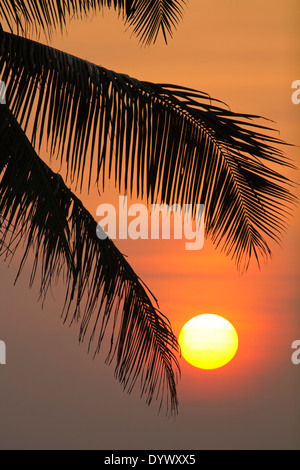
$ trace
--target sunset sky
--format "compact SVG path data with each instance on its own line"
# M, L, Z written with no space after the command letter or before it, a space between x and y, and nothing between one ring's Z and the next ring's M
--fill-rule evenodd
M139 397L139 389L128 397L114 378L114 369L104 365L105 353L94 360L86 352L86 345L78 347L76 327L63 326L60 317L64 291L62 281L52 291L43 309L38 301L38 282L32 289L28 289L30 266L26 266L17 286L13 285L19 259L14 259L9 269L4 263L0 264L0 337L7 345L7 366L0 368L0 448L95 449L300 449L300 365L291 364L292 342L300 337L300 250L299 246L300 212L297 206L281 247L271 245L274 257L259 270L253 261L247 273L241 275L233 262L206 240L203 249L197 252L185 250L184 241L116 241L117 245L138 274L159 300L159 309L170 319L175 335L189 319L202 313L213 313L224 316L235 326L239 337L239 349L234 359L224 367L211 371L197 369L180 358L182 377L178 384L179 416L168 421L163 414L158 416L155 402L148 408ZM274 121L271 126L280 131L280 138L289 143L300 145L299 128L300 106L291 103L292 82L300 78L299 2L295 0L209 0L190 0L173 39L166 46L162 40L147 48L142 47L112 10L88 20L71 22L66 33L53 35L51 46L116 71L124 73L141 80L182 85L200 90L227 103L233 111L264 116ZM112 182L100 196L96 190L79 195L95 218L98 205L115 201L119 195ZM287 147L284 151L300 166L300 152L298 147ZM286 175L299 182L298 171L286 171ZM46 152L42 157L49 162Z

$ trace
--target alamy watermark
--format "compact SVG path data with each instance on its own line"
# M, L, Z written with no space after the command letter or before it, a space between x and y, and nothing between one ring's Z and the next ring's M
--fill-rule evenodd
M292 355L291 358L293 364L295 365L299 365L300 363L300 340L294 340L292 344L292 349L295 350Z
M6 344L2 341L0 341L0 365L6 365Z
M199 250L203 248L204 242L204 204L196 204L195 209L195 214L193 214L193 205L189 204L185 204L182 208L178 203L171 206L164 204L160 205L156 204L151 204L151 213L149 214L147 206L143 204L134 204L128 208L127 196L119 196L118 219L117 221L117 209L111 204L103 204L98 207L96 214L98 218L102 217L97 226L97 235L99 239L104 240L108 237L113 240L124 240L128 239L135 240L145 240L149 239L154 240L162 239L167 240L171 240L172 225L173 227L173 239L178 240L183 239L188 240L185 245L186 250ZM130 221L129 222L129 218L134 218Z
M292 103L296 105L300 104L300 80L294 80L292 84L292 89L296 89L297 90L293 92L292 97Z
M6 87L4 82L0 80L0 104L6 104Z

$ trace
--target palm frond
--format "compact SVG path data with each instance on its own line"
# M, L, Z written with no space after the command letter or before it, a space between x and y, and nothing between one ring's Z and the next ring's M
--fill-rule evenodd
M17 122L6 105L0 105L0 231L2 235L2 252L12 256L23 246L23 256L20 264L19 275L29 254L33 252L32 284L39 269L41 270L41 295L45 296L53 280L63 273L67 284L66 302L63 314L65 321L80 322L80 342L89 337L89 348L93 348L95 353L99 352L106 330L112 329L111 346L107 361L116 360L115 375L126 391L131 392L136 382L140 382L141 392L149 405L154 398L160 399L160 407L166 403L170 414L177 411L176 379L179 369L175 354L178 349L177 341L166 318L154 306L155 299L147 289L115 246L109 239L99 240L96 234L97 224L76 196L67 188L60 175L53 172L37 155ZM83 302L86 306L80 311Z
M167 44L168 36L172 37L172 31L176 29L177 25L183 16L183 9L186 3L186 0L133 0L132 3L128 18L128 22L133 28L134 33L139 37L141 42L148 45L156 42L159 32L161 31Z
M172 31L175 29L183 14L183 6L186 0L89 0L1 0L0 7L0 23L6 24L11 32L20 32L23 34L27 34L33 31L37 32L42 31L48 36L52 34L55 28L64 29L67 24L67 20L71 18L81 18L95 12L103 10L103 8L114 8L133 29L134 33L139 37L141 42L148 44L156 41L160 29L166 42L169 34L172 38Z
M274 135L272 129L261 123L258 116L235 113L221 103L198 91L174 85L151 83L134 79L124 74L119 74L35 42L3 32L0 44L0 78L6 82L9 105L25 131L30 118L34 120L32 140L37 147L44 141L49 142L51 153L57 155L67 167L68 177L82 185L87 172L89 185L94 181L105 186L106 174L113 176L120 190L133 192L136 188L138 196L147 196L151 202L158 198L168 204L204 204L206 232L218 246L234 259L239 267L247 268L251 256L259 260L270 256L269 243L271 239L279 242L294 200L290 190L291 183L276 166L294 167L279 148L283 142ZM96 165L96 174L92 173Z
M36 32L43 31L50 36L55 28L65 28L68 19L73 17L78 18L85 16L92 12L102 9L104 7L113 7L121 13L125 13L126 0L32 0L2 0L0 6L0 20L5 22L12 32L16 29L24 34L26 34L33 29Z

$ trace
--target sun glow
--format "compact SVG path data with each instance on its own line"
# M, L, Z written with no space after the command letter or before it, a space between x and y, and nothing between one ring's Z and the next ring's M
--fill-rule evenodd
M187 362L196 367L203 369L215 369L223 366L233 359L238 349L238 336L236 330L230 322L221 316L213 314L202 314L191 319L183 326L178 339L181 349L182 355Z

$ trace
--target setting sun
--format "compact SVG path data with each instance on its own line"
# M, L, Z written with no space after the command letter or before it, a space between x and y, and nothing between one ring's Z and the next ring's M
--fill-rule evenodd
M236 354L238 346L238 336L236 330L230 322L221 316L213 314L203 314L190 319L183 327L179 336L179 341L182 355L187 362L196 367L203 369L215 369L223 366L229 362Z

